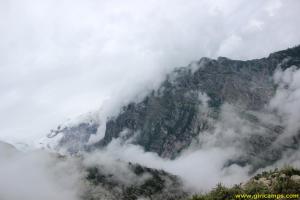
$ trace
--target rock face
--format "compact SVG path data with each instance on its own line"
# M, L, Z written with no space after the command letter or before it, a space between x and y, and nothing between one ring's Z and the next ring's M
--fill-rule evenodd
M287 149L295 149L299 148L300 135L299 134L284 145L278 145L274 147L273 142L283 133L285 128L280 124L264 122L255 114L263 111L276 92L277 86L273 80L274 71L278 68L284 70L292 66L300 67L300 45L293 48L271 54L266 58L244 61L233 60L221 57L216 60L207 58L203 58L185 67L179 68L168 75L157 91L153 91L139 103L131 103L123 108L118 116L107 119L104 139L91 146L84 146L88 149L98 149L106 146L115 138L122 138L143 147L145 151L155 152L162 157L174 159L194 141L201 141L201 134L214 128L214 122L219 120L222 108L226 103L234 106L238 111L238 118L243 120L250 124L251 133L240 145L245 146L243 156L237 159L228 161L228 165L235 163L243 166L250 162L257 166L266 165L279 159L283 151ZM62 131L63 135L61 145L71 144L71 149L74 153L83 146L77 146L75 140L83 138L85 142L91 135L96 133L98 124L92 123L86 126L80 125L71 127Z
M141 103L132 103L124 107L121 113L116 117L107 121L105 136L95 147L99 147L107 145L114 138L119 137L121 132L125 130L128 135L137 135L134 142L144 147L145 151L150 151L158 153L162 157L174 158L184 149L189 146L192 140L203 131L209 128L207 120L207 114L200 111L205 110L205 98L200 94L205 93L209 99L207 103L210 110L209 117L217 119L218 117L220 106L226 103L238 106L243 110L252 111L259 111L267 104L275 93L276 87L272 79L275 69L280 66L283 70L293 65L300 66L300 46L294 48L272 54L266 58L247 61L239 61L221 57L216 60L207 58L203 58L198 62L185 67L179 68L169 75L158 90L151 93ZM274 131L279 133L282 131L280 127L270 127L268 131ZM253 145L269 145L260 143L264 140L256 140L259 144L252 141Z

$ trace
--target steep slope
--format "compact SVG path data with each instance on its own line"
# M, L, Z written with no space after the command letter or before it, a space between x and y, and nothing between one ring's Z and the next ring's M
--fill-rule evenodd
M282 122L282 116L266 108L276 93L278 86L274 81L273 76L277 69L285 70L291 67L298 69L300 65L300 46L271 54L266 58L244 61L233 60L221 57L216 60L207 58L203 58L186 67L182 67L169 74L158 90L153 91L139 103L131 103L123 108L118 116L112 117L107 120L104 138L92 145L86 145L86 142L91 135L96 133L99 126L96 122L85 123L56 130L63 136L58 147L65 146L71 152L76 152L80 150L92 150L102 148L109 144L115 138L120 138L143 147L145 151L155 152L162 157L174 159L193 142L201 146L207 134L216 135L217 125L225 129L232 129L236 136L224 145L234 145L240 152L240 157L229 160L227 165L238 164L242 166L252 164L253 170L273 163L281 158L284 152L298 150L300 137L298 132L289 136L283 144L274 144L285 132L286 127ZM224 111L229 107L234 115L224 116ZM233 122L224 124L224 119L228 121L232 117ZM239 128L241 124L247 126L247 130ZM265 120L264 114L268 116L271 120ZM228 137L224 136L222 140L226 141ZM215 144L222 146L220 141ZM80 145L76 145L79 139Z
M99 147L107 145L114 138L119 137L124 130L128 136L138 134L134 142L144 147L146 151L156 152L163 157L175 158L183 149L188 147L194 138L209 128L208 118L217 119L220 113L220 108L224 103L228 103L238 107L240 111L259 111L263 109L274 95L276 90L276 86L272 78L276 68L280 67L284 70L292 65L300 66L300 46L294 48L271 54L268 58L246 61L238 61L225 58L218 58L218 60L203 58L198 63L193 63L187 67L179 68L169 75L166 80L157 91L154 91L150 94L140 103L133 103L123 108L122 112L116 117L107 121L105 136L95 147ZM264 145L269 146L274 139L283 131L281 126L272 126L264 124L260 124L257 126L264 126L267 132L274 132L277 134L269 140L271 141L266 140ZM258 124L258 120L254 115L249 115L248 118ZM205 102L207 100L209 112L205 112Z

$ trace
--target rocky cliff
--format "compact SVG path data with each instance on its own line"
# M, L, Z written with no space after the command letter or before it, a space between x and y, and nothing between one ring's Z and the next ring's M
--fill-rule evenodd
M81 149L93 150L105 147L115 138L120 138L143 147L145 151L155 152L162 157L174 159L193 142L201 145L202 135L208 132L215 133L216 125L221 121L223 105L230 105L236 113L236 121L241 120L249 127L243 139L237 137L233 140L240 140L237 146L242 150L239 159L228 160L228 165L233 163L241 165L252 164L254 169L274 162L280 158L283 152L290 149L298 150L300 137L298 133L288 139L285 145L273 145L276 140L284 133L286 128L280 121L280 116L266 109L270 101L274 96L278 86L273 79L276 69L286 70L292 66L300 68L300 46L285 50L273 53L265 58L245 61L233 60L222 57L217 59L203 58L185 67L178 68L168 75L165 80L158 89L153 91L140 102L136 103L131 103L123 107L118 116L107 118L105 136L99 142L86 146L86 142L92 134L96 134L99 125L95 122L87 123L80 123L74 126L62 128L55 131L63 136L58 145L68 147L70 152L76 152ZM263 120L262 114L272 115L276 120ZM246 131L235 128L235 133L242 135ZM85 139L78 144L81 138Z

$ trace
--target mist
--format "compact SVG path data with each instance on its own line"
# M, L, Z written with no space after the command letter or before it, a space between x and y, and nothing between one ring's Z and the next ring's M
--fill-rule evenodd
M237 184L246 180L253 174L251 164L241 166L234 164L228 165L228 161L237 160L247 151L247 142L253 134L265 136L266 129L255 125L242 117L237 106L226 103L221 107L220 117L216 119L209 118L208 95L200 91L199 100L203 102L201 110L212 128L200 134L191 145L174 160L161 158L157 154L144 151L142 147L130 143L121 138L115 139L104 149L91 153L83 153L80 159L62 157L39 149L37 143L52 129L63 122L66 124L84 120L96 120L100 125L97 135L89 139L91 143L98 141L104 134L107 117L117 115L121 107L132 101L138 102L153 89L157 89L168 73L176 67L186 66L203 57L216 58L220 56L243 60L265 57L270 53L300 44L300 0L270 0L262 1L230 0L208 1L200 0L183 1L179 0L165 1L152 0L148 1L129 0L125 1L63 0L0 0L0 141L4 141L26 151L22 152L7 144L0 143L0 195L2 200L51 200L79 200L81 192L85 189L81 184L86 175L82 167L97 166L109 174L113 174L123 184L127 185L139 183L148 177L136 177L127 167L128 162L138 163L152 168L161 169L178 176L183 180L185 189L194 192L207 191L220 182L226 185ZM288 143L290 138L299 137L300 107L300 71L294 66L283 71L279 66L272 79L277 86L276 93L262 112L250 113L266 124L279 124L285 127L284 132L273 143L274 147ZM299 148L295 150L286 150L278 162L257 171L289 164L300 168L300 155Z
M300 4L298 0L280 1L225 1L167 1L163 2L155 0L144 2L134 0L122 1L72 1L68 0L58 1L14 0L10 1L2 0L0 4L0 96L0 139L15 144L25 143L31 146L34 141L43 136L57 124L84 113L97 110L109 102L108 115L117 112L126 102L137 99L148 91L158 86L166 74L175 67L183 66L204 56L213 57L226 56L236 59L251 59L266 56L271 52L293 46L300 43L299 19L298 14Z
M0 170L0 196L2 200L17 200L21 199L28 200L38 200L42 199L49 200L64 200L68 199L73 200L79 200L79 194L82 189L79 183L83 175L83 174L74 160L58 158L58 155L52 154L41 150L26 153L20 152L8 144L0 142L0 163L1 161Z
M300 158L299 147L283 149L288 145L293 146L294 139L299 137L299 95L299 71L294 65L283 71L279 66L273 76L273 81L277 86L275 94L270 100L264 109L260 111L249 111L243 110L241 106L224 103L221 108L220 115L217 119L209 118L210 109L208 106L209 97L203 92L199 92L199 100L202 101L200 111L202 117L206 117L210 127L208 130L199 133L198 138L174 160L163 158L157 154L152 152L145 152L143 147L134 144L134 140L138 133L130 138L122 137L114 139L108 146L101 150L94 152L92 157L99 156L108 160L121 160L127 162L138 163L153 168L162 169L178 176L184 181L184 185L187 190L194 192L206 192L220 183L229 186L242 183L258 173L263 171L287 166L300 167L299 157ZM253 160L245 165L240 165L232 161L236 160L240 160L251 155L251 142L252 136L260 136L266 140L272 140L271 146L278 148L282 148L282 156L276 162L265 165L260 163L258 154L258 160ZM281 125L285 130L278 136L274 133L269 131L268 126ZM253 122L244 116L245 112L256 117L260 123ZM94 162L103 163L103 159ZM261 165L260 167L256 166L258 161ZM272 137L277 138L273 141Z
M219 118L215 119L209 117L210 108L208 106L209 97L204 92L199 92L200 110L202 117L207 117L208 122L212 128L199 134L199 138L193 143L174 160L165 159L153 152L145 152L141 146L132 144L136 135L130 138L122 137L115 139L105 148L91 153L83 153L80 160L73 160L73 158L58 160L57 155L39 150L25 153L17 151L13 146L0 144L0 160L2 164L0 168L0 175L5 178L0 183L0 196L7 199L12 200L20 198L27 199L79 199L85 188L81 183L84 177L83 167L97 167L107 174L113 174L116 181L125 185L139 184L149 178L147 174L141 177L136 176L128 167L128 162L136 163L153 168L162 169L179 177L183 182L185 189L190 192L207 192L218 183L230 186L244 182L257 172L287 165L300 167L300 154L298 150L284 151L282 157L276 162L253 173L251 163L244 166L236 164L228 165L228 161L237 160L247 152L247 140L254 134L266 136L267 132L265 128L242 117L241 112L243 112L239 106L226 103L222 105ZM299 70L293 66L283 71L279 66L273 76L273 80L277 87L275 94L262 112L251 112L265 124L280 124L286 128L282 134L274 141L274 145L286 144L289 138L298 134L300 116L295 110L299 108L298 93L299 86L298 82ZM94 117L89 115L77 120L82 122L85 118ZM23 186L30 181L35 183ZM16 188L21 192L15 193Z

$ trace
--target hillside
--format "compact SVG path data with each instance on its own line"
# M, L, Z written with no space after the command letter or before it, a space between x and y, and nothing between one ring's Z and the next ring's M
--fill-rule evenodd
M209 144L205 141L211 136L217 139L209 147L234 147L239 155L229 159L224 165L229 166L235 164L242 166L250 165L252 172L262 167L269 166L281 159L287 154L291 154L298 151L300 136L297 125L288 124L292 119L288 119L290 110L280 112L281 106L285 109L285 100L280 97L281 93L297 98L296 94L292 94L295 90L290 90L291 83L280 82L284 77L288 77L290 73L297 72L300 65L300 46L273 53L266 58L243 61L233 60L221 57L216 60L208 58L203 58L185 67L178 68L169 74L158 89L154 90L138 103L133 102L123 107L117 116L109 116L106 121L104 137L96 143L89 143L90 136L98 134L100 124L97 118L87 121L83 121L71 126L60 126L49 134L50 139L61 137L54 149L64 149L70 153L75 154L80 151L92 151L105 148L112 140L117 138L141 147L147 152L153 152L164 158L175 159L192 144L204 149ZM296 126L296 130L289 130L289 126ZM278 99L283 102L273 105ZM277 73L280 80L274 80ZM296 121L299 116L293 116Z
M226 187L219 183L213 190L205 194L195 195L189 200L220 200L243 199L261 199L265 200L268 199L272 200L279 199L300 199L300 170L290 167L285 167L281 169L277 169L269 171L265 171L257 175L252 178L247 182L236 185L230 188Z

